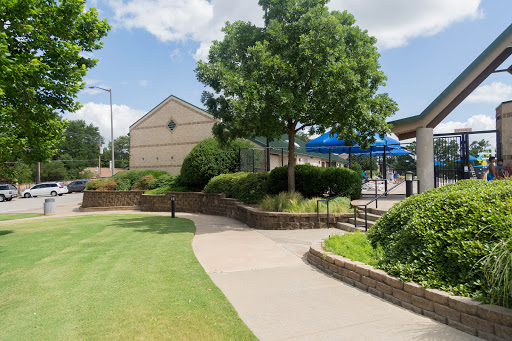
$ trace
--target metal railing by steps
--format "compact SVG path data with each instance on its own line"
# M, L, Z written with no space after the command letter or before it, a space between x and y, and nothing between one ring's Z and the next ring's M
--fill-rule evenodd
M368 205L373 204L371 203L375 202L376 209L378 209L378 199L388 195L390 192L396 188L406 182L405 181L405 180L399 182L385 192L377 196L367 203L365 204L353 205L354 211L354 225L355 229L362 228L364 228L366 232L368 229ZM357 212L359 207L364 207L364 225L357 225L357 216L358 212ZM378 218L373 221L375 221L379 218L381 217L379 216ZM373 226L374 222L370 225Z
M377 179L364 179L361 184L357 185L350 189L345 191L344 192L329 198L317 200L317 215L318 219L323 219L327 218L327 225L330 229L330 225L329 202L337 198L346 196L346 195L359 188L371 182L375 182L375 196L377 196L377 190L378 182L385 181L387 180ZM326 205L326 216L320 216L320 203L325 201ZM385 194L387 193L386 191Z

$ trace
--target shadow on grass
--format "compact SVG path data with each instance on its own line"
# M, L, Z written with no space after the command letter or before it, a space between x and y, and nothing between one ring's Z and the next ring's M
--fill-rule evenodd
M112 222L111 227L130 228L137 232L162 234L181 233L195 233L195 226L193 222L187 219L179 218L174 218L159 216L153 216L143 217L139 216L135 217L130 217L128 214L126 217L120 218Z
M14 233L14 231L10 230L0 230L0 236L1 236L9 234Z

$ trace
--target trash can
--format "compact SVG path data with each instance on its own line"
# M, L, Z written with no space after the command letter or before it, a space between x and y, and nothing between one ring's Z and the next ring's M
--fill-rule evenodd
M47 198L49 199L45 199L44 206L44 214L45 216L50 215L55 215L56 213L56 206L55 199L53 198Z

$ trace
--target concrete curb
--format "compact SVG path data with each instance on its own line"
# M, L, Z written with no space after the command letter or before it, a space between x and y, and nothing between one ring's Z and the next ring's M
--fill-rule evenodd
M487 305L467 297L454 296L440 290L423 288L419 284L411 282L403 282L395 277L389 276L386 272L373 267L323 250L323 241L316 241L311 245L307 258L309 263L326 273L350 285L386 300L394 304L455 328L471 335L477 336L483 339L501 341L512 340L512 310L494 305Z

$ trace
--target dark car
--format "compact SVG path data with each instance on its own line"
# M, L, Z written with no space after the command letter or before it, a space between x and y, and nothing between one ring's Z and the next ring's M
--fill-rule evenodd
M69 192L83 192L88 181L89 180L78 180L70 183L67 187Z

